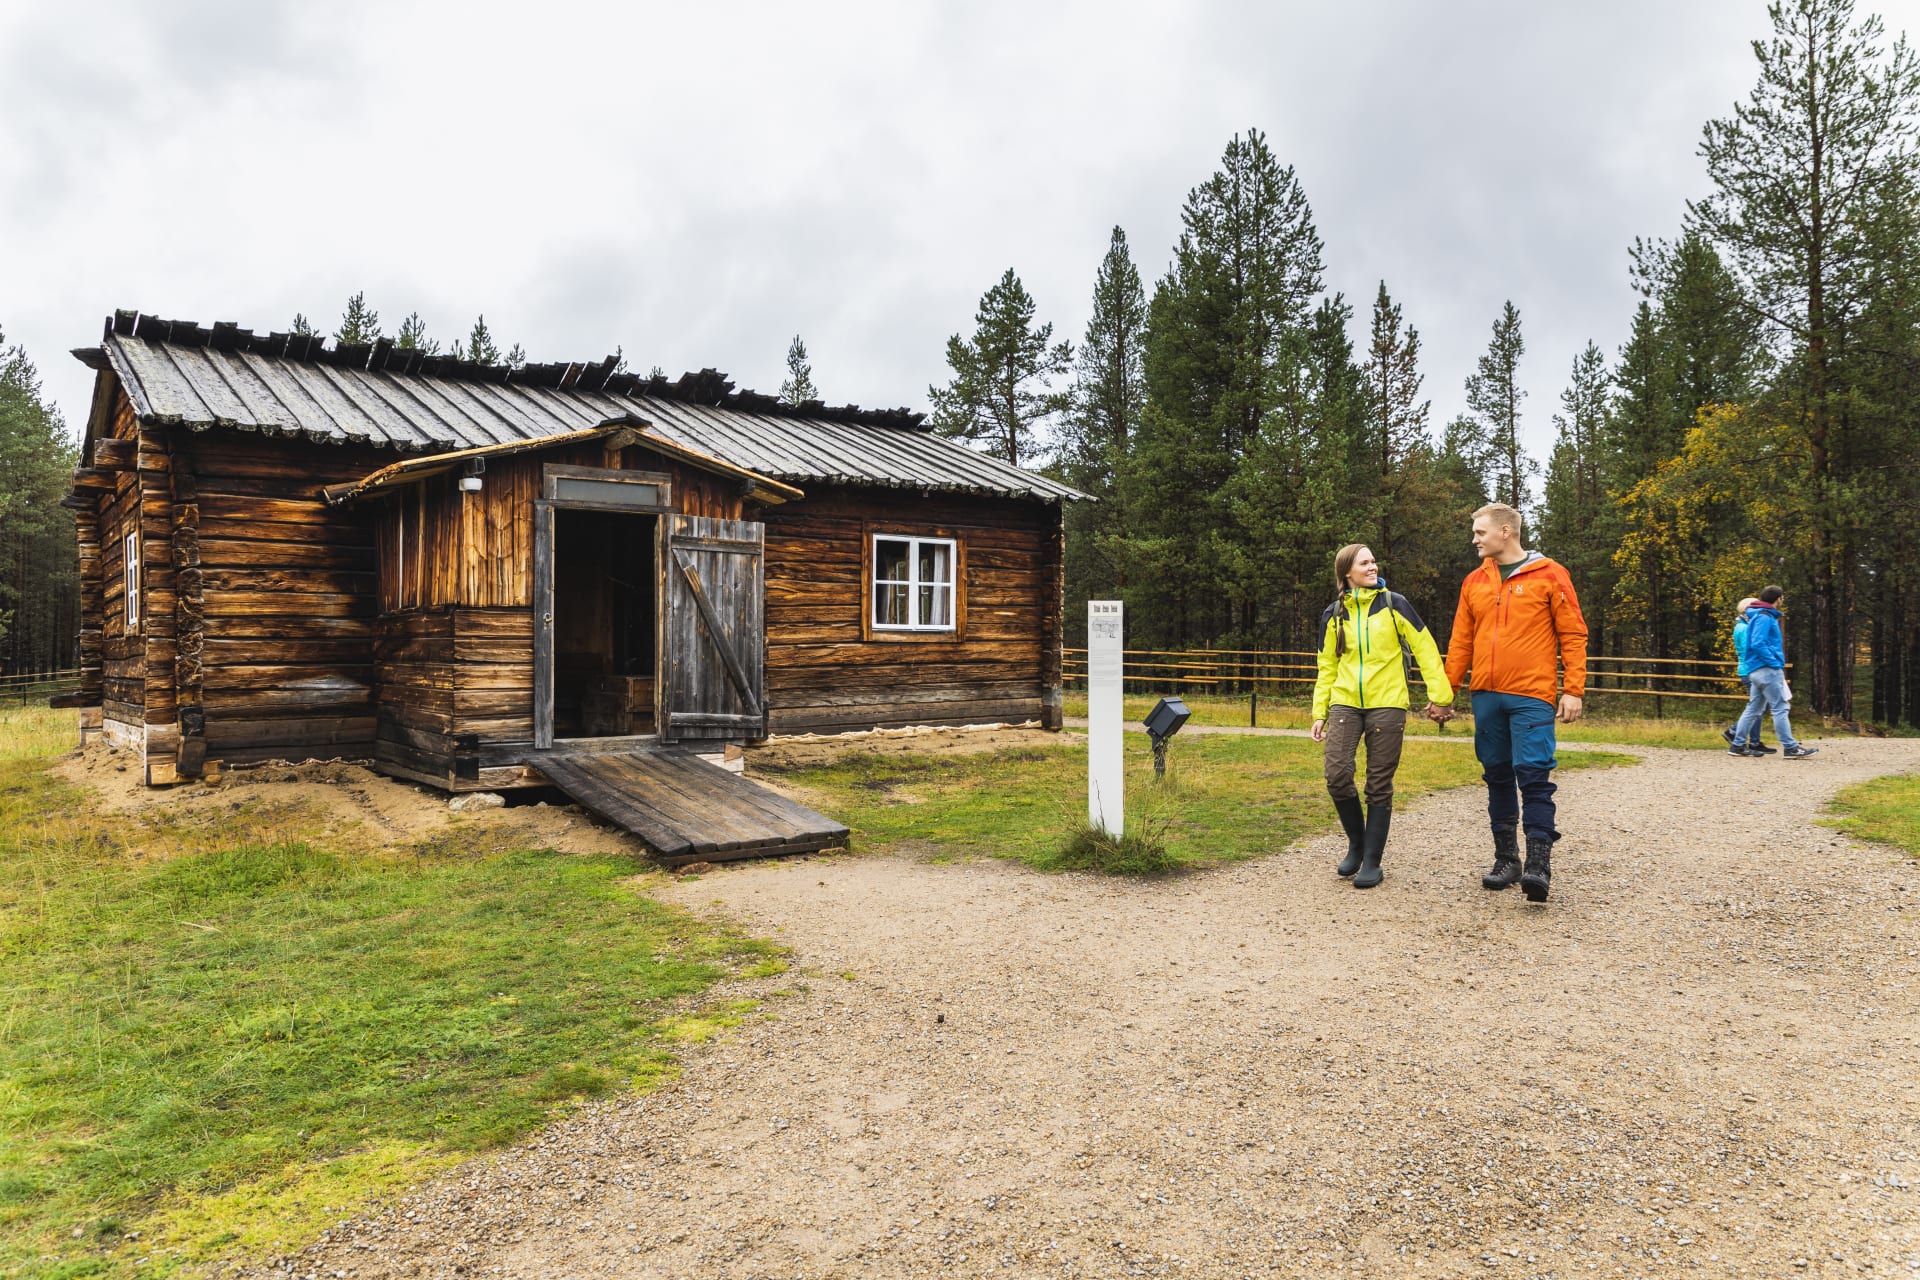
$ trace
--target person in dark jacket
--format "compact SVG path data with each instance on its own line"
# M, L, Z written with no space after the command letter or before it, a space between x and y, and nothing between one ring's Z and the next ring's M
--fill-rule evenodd
M1802 745L1793 736L1789 717L1790 691L1785 674L1784 640L1779 606L1784 599L1784 590L1775 584L1764 587L1748 614L1747 652L1750 669L1748 677L1751 691L1748 706L1735 726L1729 754L1752 758L1765 754L1746 745L1757 736L1762 712L1770 710L1783 756L1787 759L1805 759L1819 750Z

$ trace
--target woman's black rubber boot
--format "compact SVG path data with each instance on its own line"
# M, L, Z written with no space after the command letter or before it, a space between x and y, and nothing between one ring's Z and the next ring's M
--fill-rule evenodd
M1483 888L1495 891L1503 890L1520 881L1522 871L1516 834L1512 829L1501 830L1497 829L1493 833L1495 845L1495 859L1493 867L1482 879Z
M1361 868L1364 848L1365 819L1360 799L1356 796L1343 799L1335 799L1334 804L1349 842L1347 856L1337 865L1336 872L1340 877L1351 877Z
M1363 861L1352 883L1357 890L1377 886L1382 880L1381 861L1391 824L1392 810L1391 800L1369 806L1365 823Z
M1543 838L1529 835L1526 842L1526 854L1525 867L1519 882L1528 902L1536 903L1544 902L1548 898L1550 878L1550 854L1554 842L1552 837Z

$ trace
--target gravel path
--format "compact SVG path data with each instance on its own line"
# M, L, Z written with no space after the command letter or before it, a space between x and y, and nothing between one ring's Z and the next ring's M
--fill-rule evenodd
M1441 793L1399 815L1382 888L1359 894L1331 874L1337 846L1324 836L1255 863L1149 884L1036 874L1010 865L845 857L743 865L670 886L668 897L791 943L798 968L759 1019L690 1053L683 1078L662 1094L590 1108L524 1146L473 1165L283 1263L299 1275L728 1278L921 1275L1752 1275L1920 1275L1920 864L1812 823L1838 786L1920 766L1920 741L1842 740L1802 764L1640 748L1641 765L1565 775L1552 902L1480 890L1486 843L1476 791Z

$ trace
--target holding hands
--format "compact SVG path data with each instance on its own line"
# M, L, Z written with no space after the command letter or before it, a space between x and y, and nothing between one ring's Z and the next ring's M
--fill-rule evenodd
M1438 724L1444 725L1454 719L1456 715L1455 711L1449 706L1443 706L1429 702L1423 713L1426 718Z

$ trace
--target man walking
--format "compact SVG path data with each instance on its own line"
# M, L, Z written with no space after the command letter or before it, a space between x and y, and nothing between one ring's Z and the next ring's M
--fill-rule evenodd
M1775 584L1763 588L1756 602L1749 608L1747 642L1750 696L1747 707L1734 727L1729 755L1758 757L1767 753L1747 745L1757 740L1762 712L1770 710L1784 759L1806 759L1818 751L1794 740L1789 719L1790 692L1785 675L1784 641L1780 613L1785 590Z
M1737 675L1744 693L1751 697L1750 677L1751 667L1748 645L1749 622L1748 611L1757 601L1757 597L1745 597L1736 604L1736 619L1732 629L1732 639L1737 665ZM1763 745L1757 725L1751 737L1745 742L1750 754L1773 754L1776 749ZM1731 747L1739 742L1732 726L1722 731L1723 738ZM1740 720L1737 714L1735 724Z
M1447 675L1454 688L1470 687L1476 751L1488 789L1488 811L1495 847L1495 863L1481 883L1489 890L1503 890L1518 881L1530 903L1548 899L1551 849L1558 836L1551 771L1556 765L1555 721L1576 721L1583 712L1587 630L1572 583L1562 565L1522 545L1520 513L1506 504L1489 504L1473 514L1472 541L1483 563L1463 581L1448 650ZM1516 825L1525 833L1525 866L1520 861Z

